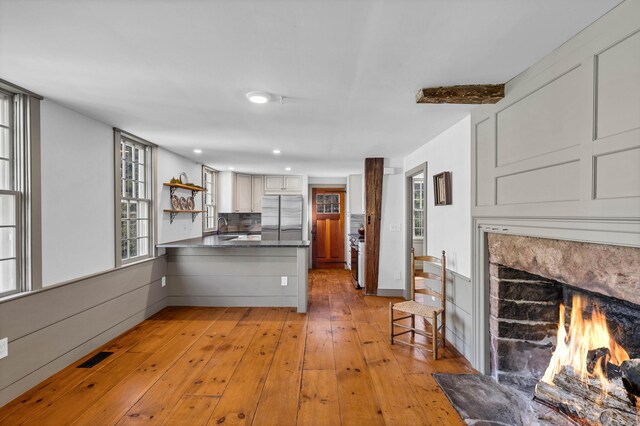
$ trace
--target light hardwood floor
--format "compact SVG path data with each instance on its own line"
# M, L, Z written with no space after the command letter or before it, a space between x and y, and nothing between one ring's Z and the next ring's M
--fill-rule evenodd
M431 376L432 372L473 372L464 358L448 349L437 362L422 350L388 343L388 302L397 299L364 296L353 288L347 271L335 270L310 270L310 306L308 315L298 314L290 308L167 308L42 383L0 409L0 425L101 425L146 423L171 425L232 424L275 425L455 425L463 423ZM109 358L91 369L77 369L77 365L101 350L114 352Z

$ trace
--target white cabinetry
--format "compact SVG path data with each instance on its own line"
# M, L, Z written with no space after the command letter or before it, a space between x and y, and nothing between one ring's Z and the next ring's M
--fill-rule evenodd
M264 194L278 194L301 193L303 188L302 176L294 175L269 175L264 177Z
M235 188L236 202L235 209L239 212L252 212L252 176L245 174L236 174L236 190Z
M235 213L235 173L228 171L220 171L218 175L218 195L219 213Z
M349 175L348 178L347 197L348 199L348 210L347 208L349 214L364 214L364 202L363 179L363 175L360 174L356 175Z
M252 195L251 212L261 212L261 208L262 198L264 194L264 176L258 175L251 176L252 180L251 186L252 188Z
M266 193L277 192L281 191L284 185L284 176L264 176L264 192Z
M237 174L232 172L219 172L219 213L261 213L261 201L263 193L264 179L262 175Z

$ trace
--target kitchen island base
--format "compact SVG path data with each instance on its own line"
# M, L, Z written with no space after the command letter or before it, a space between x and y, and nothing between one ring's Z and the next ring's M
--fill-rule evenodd
M166 247L168 269L167 280L170 306L211 306L296 307L298 312L303 313L307 311L308 297L308 247L225 247L221 248L201 247Z

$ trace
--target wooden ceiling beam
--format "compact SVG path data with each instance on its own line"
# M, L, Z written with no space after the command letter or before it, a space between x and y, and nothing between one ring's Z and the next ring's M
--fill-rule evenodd
M418 91L416 95L416 103L437 104L495 104L504 97L504 84L488 84L484 85L461 85L440 87L428 88L424 88Z

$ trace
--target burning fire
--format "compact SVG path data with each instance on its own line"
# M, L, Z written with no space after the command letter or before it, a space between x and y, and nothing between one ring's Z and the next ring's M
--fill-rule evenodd
M563 366L571 366L584 383L590 378L597 378L601 382L602 388L606 393L609 388L609 382L601 367L602 361L601 356L596 362L592 372L589 372L587 367L588 359L587 355L589 351L602 348L608 348L610 352L610 358L603 361L618 365L629 359L629 355L610 335L606 321L606 316L601 312L596 304L590 320L583 318L582 314L585 301L580 295L574 295L568 336L565 327L565 306L560 304L560 317L557 338L557 346L549 365L541 381L553 385L553 379Z

